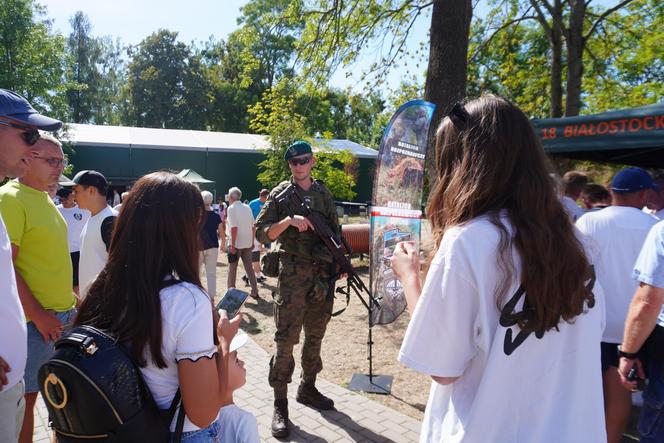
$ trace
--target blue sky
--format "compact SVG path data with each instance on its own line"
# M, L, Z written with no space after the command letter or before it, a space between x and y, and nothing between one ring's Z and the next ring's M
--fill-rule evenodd
M194 41L205 41L212 35L217 39L226 37L237 28L237 18L240 12L240 8L246 0L73 0L37 0L47 8L47 16L53 20L53 28L66 36L71 30L69 21L76 11L81 10L88 16L93 27L92 32L96 36L108 35L120 38L124 44L137 44L144 38L158 29L163 28L178 32L180 40L187 43ZM337 72L331 80L331 85L343 88L347 86L356 87L360 77L359 73L377 59L376 51L368 50L361 61L351 71L351 76L347 77L345 72ZM419 19L410 39L409 47L414 48L422 41L426 41L430 19L428 15ZM395 69L389 76L386 83L387 88L396 88L405 74L405 69ZM423 73L424 67L418 70Z
M54 28L66 35L71 30L69 20L75 12L80 10L87 14L93 26L93 34L119 36L125 44L135 44L157 29L164 28L179 32L180 39L188 43L193 40L204 41L212 34L217 38L224 38L237 27L236 20L239 14L239 9L246 1L242 0L106 0L36 0L47 8L47 16L54 20Z

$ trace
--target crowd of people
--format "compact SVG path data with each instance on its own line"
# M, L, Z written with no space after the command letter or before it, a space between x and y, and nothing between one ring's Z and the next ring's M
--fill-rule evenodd
M421 254L410 241L397 244L390 266L403 287L411 317L398 358L405 365L433 378L420 438L424 442L620 442L632 412L632 391L645 387L638 431L643 442L664 441L664 422L660 418L664 395L664 224L664 176L633 167L619 170L605 188L580 171L569 171L558 181L551 174L542 146L528 118L514 104L495 96L486 96L455 106L436 131L437 179L432 188L427 212L436 248L421 279ZM236 286L238 262L242 261L251 297L258 298L262 274L259 254L267 247L279 252L278 290L273 293L276 351L270 360L268 381L275 395L271 434L279 439L289 437L291 426L287 396L295 365L293 350L303 332L302 373L295 400L318 410L334 409L334 401L315 388L322 367L321 348L332 312L338 269L299 205L286 197L293 191L337 233L341 231L330 191L311 174L317 160L308 142L296 141L284 153L292 177L246 204L238 187L228 189L228 206L213 203L214 195L170 172L154 172L139 178L122 200L108 202L109 182L99 171L79 171L63 189L57 187L67 163L60 141L48 133L59 130L61 122L38 113L22 96L0 88L0 176L10 178L0 190L0 442L32 442L39 368L53 356L55 343L71 327L86 325L105 331L127 347L158 407L164 411L180 396L185 418L179 438L184 442L259 441L256 418L233 403L233 392L245 384L247 369L236 352L248 339L239 329L242 313L232 318L212 307L217 293L216 267L220 252L228 255L228 289ZM172 437L178 432L177 413L168 424Z

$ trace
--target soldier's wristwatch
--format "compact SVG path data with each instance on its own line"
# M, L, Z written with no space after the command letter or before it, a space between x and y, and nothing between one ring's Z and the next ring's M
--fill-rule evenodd
M619 357L623 357L627 359L633 360L637 358L638 357L638 353L631 353L623 351L622 352L621 345L618 345L618 355Z

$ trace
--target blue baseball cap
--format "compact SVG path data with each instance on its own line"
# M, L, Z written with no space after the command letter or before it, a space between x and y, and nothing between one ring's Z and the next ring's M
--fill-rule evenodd
M649 173L642 168L634 167L621 170L617 173L612 180L611 185L612 192L621 193L636 192L641 190L650 189L657 191L659 191L659 187L653 182Z
M5 117L17 121L44 131L54 132L60 129L62 125L61 121L39 114L30 104L26 99L12 91L4 89L0 89L0 117Z

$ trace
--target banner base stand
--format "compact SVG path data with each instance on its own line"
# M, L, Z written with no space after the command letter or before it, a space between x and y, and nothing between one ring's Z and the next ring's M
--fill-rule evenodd
M377 394L388 395L391 393L391 388L393 380L393 377L388 375L371 375L355 373L352 377L350 384L348 385L348 389L355 392L361 392Z

